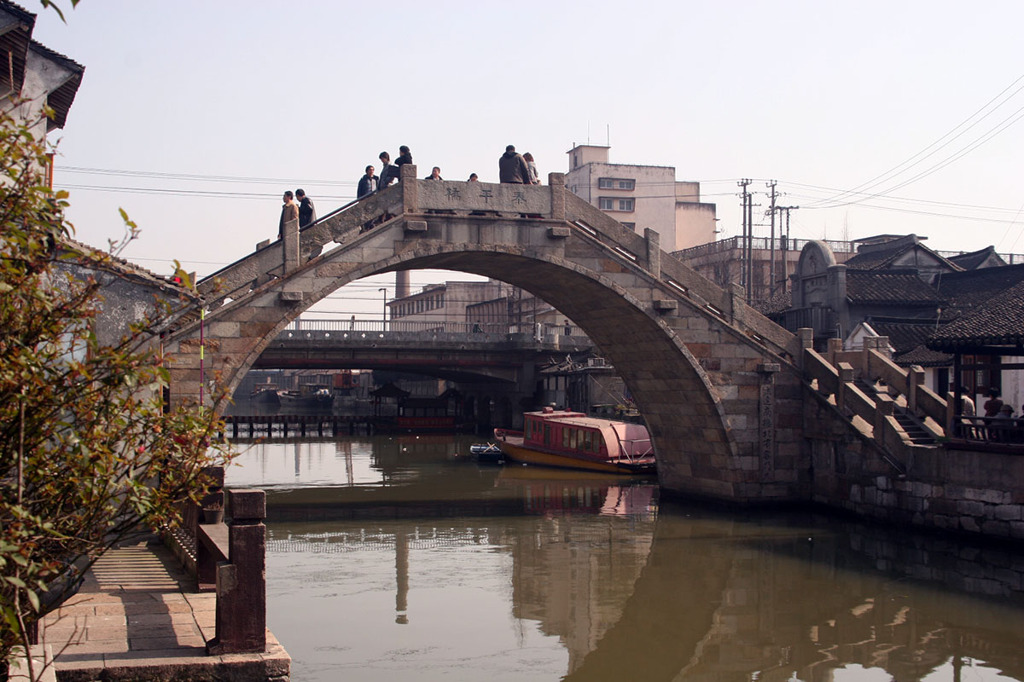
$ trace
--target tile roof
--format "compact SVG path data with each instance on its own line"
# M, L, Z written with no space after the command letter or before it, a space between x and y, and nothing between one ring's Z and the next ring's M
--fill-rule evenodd
M767 316L783 313L792 307L792 294L790 290L783 291L779 290L771 298L752 302L751 306L761 314Z
M893 360L899 365L905 367L916 365L923 367L947 367L951 365L953 361L953 355L943 352L929 349L926 345L922 344L907 352L894 356Z
M973 252L951 256L947 259L968 271L974 270L994 255L1001 265L1006 265L1005 261L995 252L995 247L991 245L983 249Z
M941 327L929 340L928 347L935 350L952 350L989 345L1021 345L1024 341L1024 280L993 296L988 300L978 305L955 320Z
M984 305L1000 293L1024 280L1024 264L1018 264L970 271L940 274L936 282L939 294L948 301L948 311L944 311L944 315L953 318L966 314Z
M165 277L108 252L71 239L64 239L61 243L61 248L70 253L79 255L85 259L81 265L105 270L114 274L145 282L162 289L168 289L189 297L196 297L195 291L174 281L173 277Z
M923 281L911 270L894 270L882 272L875 270L848 270L846 274L847 288L847 296L851 303L885 305L904 305L908 303L941 305L944 301L935 289Z
M865 321L880 336L886 336L894 350L894 361L901 366L917 365L924 366L949 366L952 362L952 356L947 353L931 350L925 345L927 340L937 329L934 321L889 320L869 319Z
M951 271L958 271L960 267L917 241L908 241L901 239L894 241L891 248L886 248L882 245L873 245L868 249L861 251L844 262L850 268L860 270L877 270L890 268L901 256L913 250L921 250L934 258L937 262L946 264Z
M849 267L864 270L870 270L884 268L894 259L913 248L914 245L908 244L898 249L875 251L867 253L859 253L853 256L844 263Z
M64 127L70 109L74 101L83 78L85 67L70 58L32 40L29 47L48 59L61 65L72 74L63 83L48 93L47 98L47 103L54 111L53 120L48 123L48 131Z
M885 336L889 338L891 346L895 349L896 353L905 353L923 344L936 331L936 325L934 321L894 319L890 320L873 318L868 318L865 322L880 336Z

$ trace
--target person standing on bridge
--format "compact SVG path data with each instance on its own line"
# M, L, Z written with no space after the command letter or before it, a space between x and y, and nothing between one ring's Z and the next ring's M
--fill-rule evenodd
M297 221L299 216L298 211L298 207L294 202L293 193L290 191L286 191L283 196L283 205L279 225L279 238L283 238L284 229L285 225L293 220Z
M508 145L505 152L499 159L499 177L500 183L521 184L530 184L530 176L528 167L526 162L522 156L516 153L514 145Z
M397 167L390 162L390 154L385 151L380 153L379 158L382 165L382 170L379 179L378 188L382 190L388 187L394 181L398 178L398 172Z
M365 169L365 174L360 179L357 188L357 198L362 198L374 192L378 189L379 179L374 174L374 166L368 165Z
M401 166L408 164L413 164L413 159L410 150L408 146L403 145L399 147L400 154L395 164L396 168L396 176L400 182L401 180Z
M443 180L440 174L440 168L435 165L432 170L431 174L424 179L430 180Z
M526 162L529 173L529 184L538 185L540 184L540 180L538 171L532 155L529 151L523 154L523 158Z
M306 195L303 189L296 189L295 196L299 202L298 210L299 224L300 229L312 223L316 220L315 208L312 201Z

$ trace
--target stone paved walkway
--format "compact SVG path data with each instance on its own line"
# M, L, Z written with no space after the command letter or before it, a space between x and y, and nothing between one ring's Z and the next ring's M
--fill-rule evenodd
M186 574L170 550L157 540L150 539L109 551L90 570L80 591L45 620L41 638L52 650L59 680L72 682L100 680L288 680L291 659L268 630L266 653L207 656L204 643L214 637L216 600L214 592L197 592L195 580Z

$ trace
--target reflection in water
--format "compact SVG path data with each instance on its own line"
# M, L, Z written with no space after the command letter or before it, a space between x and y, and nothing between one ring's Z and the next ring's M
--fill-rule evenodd
M337 443L301 443L299 475L278 461L287 445L257 446L245 456L245 468L228 474L231 485L262 485L269 489L268 597L270 626L293 656L294 679L622 680L805 680L814 682L1024 679L1024 612L1021 589L1024 559L1009 552L893 533L809 515L725 514L704 509L658 504L655 487L624 480L534 469L481 467L464 457L470 441L365 439Z

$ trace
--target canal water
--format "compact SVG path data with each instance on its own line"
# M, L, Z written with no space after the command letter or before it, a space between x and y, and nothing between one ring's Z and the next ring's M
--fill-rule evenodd
M469 456L470 438L459 436L345 436L334 439L238 444L244 450L226 477L229 487L261 487L268 492L268 625L293 658L292 679L298 682L413 680L737 681L877 682L1024 680L1024 556L1001 548L895 532L810 513L737 513L665 502L650 482L523 467L480 465Z

